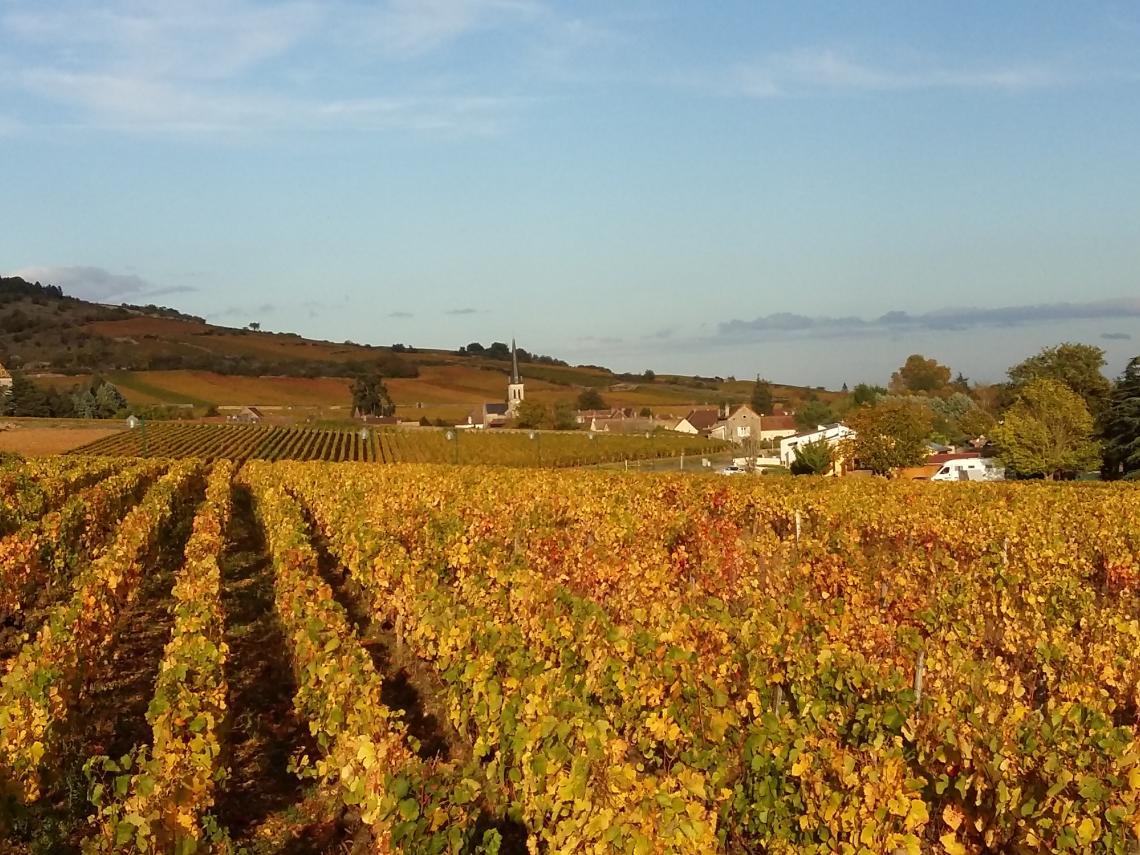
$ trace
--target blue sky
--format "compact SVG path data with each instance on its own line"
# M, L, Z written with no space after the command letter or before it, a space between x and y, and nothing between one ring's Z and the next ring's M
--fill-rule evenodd
M1140 7L1133 3L976 3L542 2L538 0L329 0L325 2L0 0L0 271L56 282L72 293L117 301L166 303L233 325L249 322L333 339L448 347L515 336L530 349L625 370L685 371L817 384L882 380L913 351L935 356L976 379L999 379L1007 366L1047 344L1076 339L1105 347L1113 373L1140 350Z

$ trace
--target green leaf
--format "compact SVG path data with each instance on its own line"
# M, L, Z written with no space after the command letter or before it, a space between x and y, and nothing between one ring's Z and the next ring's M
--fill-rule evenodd
M405 821L411 821L418 818L420 809L419 802L413 798L405 798L399 802L399 811L401 818Z

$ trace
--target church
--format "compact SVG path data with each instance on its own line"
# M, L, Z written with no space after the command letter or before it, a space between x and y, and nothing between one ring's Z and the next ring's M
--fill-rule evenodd
M525 399L525 388L519 372L516 343L512 337L511 350L512 364L505 403L485 403L483 406L481 424L477 425L483 428L501 427L505 425L508 420L516 417L520 406Z

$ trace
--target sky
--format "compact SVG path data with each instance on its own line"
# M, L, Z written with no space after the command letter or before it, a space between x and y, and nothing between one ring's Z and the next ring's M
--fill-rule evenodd
M1088 2L548 2L541 0L107 0L0 0L0 273L23 275L96 300L168 304L230 326L248 324L335 340L450 348L513 337L529 350L624 371L684 372L826 386L883 381L911 353L922 352L981 382L1001 379L1008 365L1066 339L1104 347L1112 375L1140 350L1140 4Z

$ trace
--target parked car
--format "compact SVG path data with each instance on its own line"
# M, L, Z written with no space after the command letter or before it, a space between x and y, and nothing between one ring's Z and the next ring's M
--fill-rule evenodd
M934 481L993 481L1005 479L1005 469L997 465L995 460L991 458L961 458L946 461L942 466L929 480Z
M732 475L747 474L747 470L734 464L730 464L719 470L719 474L726 475Z

